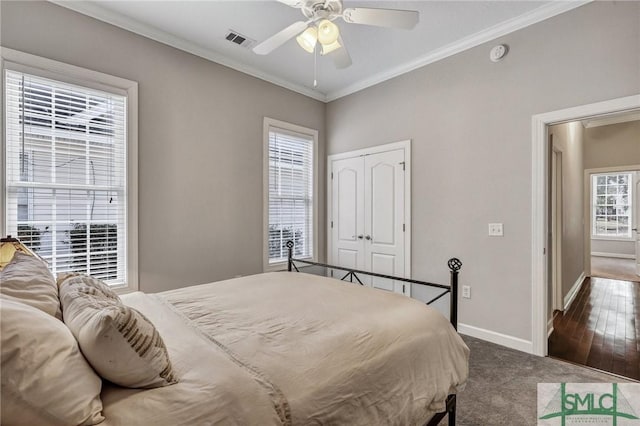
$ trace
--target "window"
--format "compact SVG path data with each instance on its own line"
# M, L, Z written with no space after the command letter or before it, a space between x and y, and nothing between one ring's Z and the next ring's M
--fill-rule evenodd
M286 243L290 240L294 242L294 256L301 258L313 258L315 254L315 223L316 219L315 202L315 164L317 140L317 131L311 130L265 118L265 191L267 195L265 200L266 256L265 268L286 261L288 253Z
M90 274L115 287L137 288L137 277L130 273L137 265L137 254L128 252L137 246L137 228L129 216L130 177L127 168L129 151L128 119L136 116L128 114L128 94L137 92L136 83L108 76L111 80L131 86L113 88L113 92L50 78L58 75L45 71L35 71L26 66L7 63L4 70L4 101L6 130L3 151L6 166L2 178L5 196L3 204L3 234L15 235L47 261L53 273L72 271ZM81 69L20 53L19 58L32 63L50 65L58 71L67 67L77 75ZM99 80L102 74L93 73L92 78ZM91 85L105 87L97 82Z
M613 173L611 174L602 174L592 175L592 202L593 200L592 221L593 225L592 232L592 237L615 238L631 238L632 208L632 199L631 193L632 173Z

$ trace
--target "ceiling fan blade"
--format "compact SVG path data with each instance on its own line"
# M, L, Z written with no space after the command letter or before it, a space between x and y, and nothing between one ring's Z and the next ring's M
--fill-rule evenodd
M307 28L308 23L304 21L298 21L260 43L253 48L254 53L262 55L268 54L283 44L303 31Z
M338 38L339 42L342 47L330 53L329 56L331 56L334 63L337 69L343 69L348 67L352 65L352 61L347 49L341 37Z
M300 8L302 7L304 3L303 0L276 0L278 1L281 3L282 3L294 8Z
M361 24L395 28L410 29L414 28L419 20L419 11L367 8L348 8L343 11L342 18L349 23Z

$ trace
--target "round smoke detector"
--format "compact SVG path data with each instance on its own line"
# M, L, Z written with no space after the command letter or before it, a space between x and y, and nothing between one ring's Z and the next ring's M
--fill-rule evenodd
M502 44L496 46L491 49L489 57L492 62L497 62L501 60L506 55L508 51L508 47L506 45Z

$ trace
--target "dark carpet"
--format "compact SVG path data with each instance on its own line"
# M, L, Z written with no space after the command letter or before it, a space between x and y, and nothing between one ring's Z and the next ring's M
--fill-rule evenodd
M458 394L457 411L457 425L463 426L490 425L514 425L523 426L536 424L537 400L537 383L575 382L591 383L604 382L625 382L622 378L550 358L539 357L467 336L462 336L470 349L470 374L466 388ZM447 425L446 417L440 425Z

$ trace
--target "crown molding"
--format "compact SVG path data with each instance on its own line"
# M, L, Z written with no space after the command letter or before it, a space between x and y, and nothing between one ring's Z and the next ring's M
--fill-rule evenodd
M452 43L409 62L361 80L342 89L324 94L241 63L214 51L117 13L112 12L88 1L49 0L50 2L151 39L209 60L238 71L323 102L329 102L354 93L469 49L589 3L594 0L579 0L553 1L515 18L503 22Z
M235 70L271 83L323 102L327 102L325 94L291 82L231 59L212 50L200 46L194 43L138 21L117 13L112 12L88 1L48 0L49 2L121 28L153 40L203 58Z
M343 89L331 92L326 95L326 102L330 102L409 72L435 62L511 33L521 29L592 2L594 0L568 0L566 1L554 1L539 7L522 15L500 23L440 48L414 60L384 72L379 73L348 86Z

